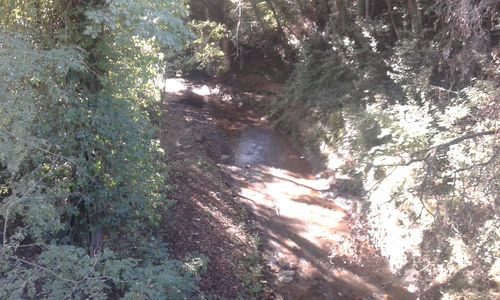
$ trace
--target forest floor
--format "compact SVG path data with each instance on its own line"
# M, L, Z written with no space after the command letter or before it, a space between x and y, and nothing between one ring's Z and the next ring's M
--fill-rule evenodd
M270 125L266 119L236 100L238 95L251 95L234 86L230 87L214 81L191 81L180 79L170 79L167 84L168 92L164 100L164 116L161 122L163 146L166 150L170 169L170 181L174 187L169 197L177 202L164 218L163 237L169 244L174 257L183 259L192 253L202 253L208 257L208 267L200 282L200 295L212 295L232 299L415 299L415 297L399 285L397 277L390 273L385 262L370 243L363 220L355 213L356 197L348 193L342 185L349 184L330 175L315 174L307 160L301 154L300 149Z

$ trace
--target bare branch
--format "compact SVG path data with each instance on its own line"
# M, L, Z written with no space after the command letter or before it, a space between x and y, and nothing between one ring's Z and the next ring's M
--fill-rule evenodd
M489 135L494 135L498 133L500 129L493 129L491 130L468 134L451 140L448 142L434 146L425 151L427 152L433 149L440 150L444 148L446 148L452 145L457 144L465 140L471 139L482 136Z
M488 165L494 162L498 155L498 151L494 151L496 152L486 161L475 164L462 168L456 170L453 172L457 173L470 170L479 167L483 167Z
M429 157L434 150L437 152L441 150L466 140L488 135L494 135L500 133L499 129L494 129L490 130L476 133L467 134L453 139L445 143L439 144L426 149L415 152L410 156L414 157L420 155L425 152L425 156L412 159L408 161L399 163L391 164L386 164L376 165L377 167L392 166L408 166L416 162L420 162L424 161L429 158Z

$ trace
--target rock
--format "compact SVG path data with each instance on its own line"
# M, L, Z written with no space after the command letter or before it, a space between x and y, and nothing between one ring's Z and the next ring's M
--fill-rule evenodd
M268 264L270 269L271 269L271 271L278 273L281 269L279 264L277 260L273 258L274 259L270 259Z
M286 270L282 271L277 274L277 280L280 282L285 283L289 283L293 281L293 277L295 273L295 271L291 270Z
M280 260L276 260L276 264L280 267L280 269L288 270L292 270L297 268L298 262L296 261L291 261L283 259L278 259Z

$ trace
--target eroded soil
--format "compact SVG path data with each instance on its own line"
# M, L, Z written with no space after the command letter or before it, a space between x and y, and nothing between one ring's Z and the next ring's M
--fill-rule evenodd
M234 90L213 82L192 82L172 78L168 83L169 93L165 100L166 117L164 121L165 137L163 141L175 173L173 177L178 186L172 197L178 203L166 218L165 238L169 241L174 253L179 257L189 252L201 252L209 257L208 271L201 283L202 291L230 298L312 299L416 299L413 295L398 285L397 277L390 273L384 262L369 242L363 224L355 214L356 197L338 191L344 190L334 177L315 174L308 162L283 135L271 127L265 119L235 103ZM240 262L250 255L257 257L251 266ZM258 232L262 246L256 245L252 235ZM262 268L263 275L252 274L252 267ZM255 256L255 250L263 256Z

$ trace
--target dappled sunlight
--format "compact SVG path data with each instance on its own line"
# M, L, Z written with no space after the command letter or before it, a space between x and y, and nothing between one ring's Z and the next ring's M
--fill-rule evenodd
M239 188L234 199L246 207L255 219L255 225L264 243L264 249L271 268L275 268L277 284L281 292L292 295L319 295L333 297L348 295L353 289L369 298L381 299L388 293L381 283L392 276L391 272L382 274L372 274L362 266L368 262L357 260L357 251L364 251L354 242L351 215L354 209L352 205L347 205L349 194L339 189L339 184L351 185L352 178L316 175L307 161L282 134L268 126L263 119L236 109L230 103L226 103L213 95L220 91L209 84L193 84L180 81L176 88L184 90L180 95L171 97L172 105L183 109L183 119L186 124L203 124L207 126L213 121L220 129L207 133L206 137L195 137L196 141L208 146L218 163L218 167L235 181ZM198 209L202 210L211 221L223 228L220 234L245 237L238 233L239 226L210 203L219 198L216 193L191 199ZM203 171L199 169L199 179L203 181ZM197 186L189 184L190 189L199 190ZM279 266L273 267L274 259ZM298 284L285 284L291 281ZM334 293L332 285L336 286Z
M66 299L226 299L331 300L500 299L500 197L500 0L373 1L281 0L102 0L98 1L32 0L3 0L0 9L0 300L37 298Z
M280 180L285 180L295 184L300 185L311 190L320 191L325 191L329 189L331 182L331 178L318 178L312 175L306 176L302 174L298 174L294 172L273 167L267 167L256 167L255 170L262 173L273 177Z
M203 96L209 96L218 94L221 92L219 86L215 85L205 84L194 84L183 78L174 77L176 78L168 78L164 80L164 84L163 89L166 93L181 94L185 91L189 91L196 95Z
M193 86L190 90L194 93L201 96L209 96L214 94L218 94L220 92L219 88L215 86L211 86L204 84L200 85L197 85Z
M378 243L381 253L385 256L391 258L390 263L391 270L397 270L403 267L407 261L407 254L417 252L421 243L423 238L422 231L415 226L401 227L401 224L411 225L413 221L407 218L404 211L397 208L397 203L391 200L394 194L405 181L408 182L409 175L416 170L417 166L400 166L396 168L383 179L377 181L373 180L368 182L371 192L368 199L380 208L377 212L370 212L369 216L373 217L368 221L373 228L384 229L384 233L374 234L373 237ZM411 205L407 205L406 211L412 211L414 215L420 215L420 222L426 222L431 225L432 217L425 210L420 201L413 199L416 201L410 201ZM396 243L399 247L393 247Z
M281 223L281 219L298 220L303 220L305 216L312 216L299 227L295 226L291 229L298 236L307 240L316 247L323 248L328 252L329 245L333 243L338 243L342 235L346 230L346 226L342 223L348 214L339 207L335 206L332 201L321 199L316 190L306 185L319 186L325 182L316 183L314 179L302 178L297 174L284 170L277 169L272 167L268 168L260 166L247 172L255 177L247 176L247 181L246 186L242 187L240 193L241 196L252 201L252 205L257 206L257 213L264 209L267 211L274 211L274 216L268 216L270 222Z
M167 93L180 94L187 89L186 79L176 78L169 78L164 81L164 85L163 90Z
M259 165L254 168L227 167L235 174L244 174L236 180L241 180L240 199L249 206L260 220L262 226L261 231L267 242L267 247L272 255L278 255L282 261L295 266L294 273L296 278L300 278L301 285L291 288L294 295L303 294L311 295L311 289L323 289L328 293L328 286L333 283L343 286L346 290L355 289L362 291L368 296L375 294L383 296L385 293L373 283L367 282L362 276L367 274L357 274L343 268L335 268L335 273L330 271L335 267L329 259L334 248L348 239L349 229L346 223L349 213L335 204L333 200L324 199L318 191L326 188L330 183L323 179L317 179L313 176L301 175L287 170ZM319 283L317 278L323 278Z

